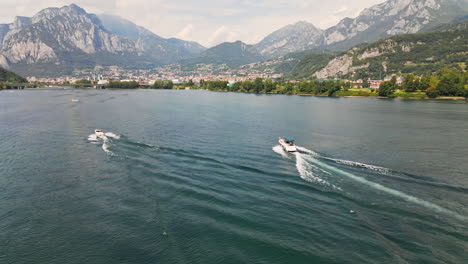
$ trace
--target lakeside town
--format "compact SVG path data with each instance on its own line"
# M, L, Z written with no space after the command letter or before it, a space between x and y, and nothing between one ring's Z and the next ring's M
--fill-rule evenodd
M86 70L78 71L72 76L50 77L36 77L34 76L26 77L27 81L31 83L54 84L78 84L84 80L101 85L107 85L110 81L129 82L137 82L141 86L151 86L158 81L170 81L175 85L183 85L189 82L198 85L204 81L224 81L232 84L237 82L250 81L260 78L265 80L270 79L274 81L283 81L291 83L298 83L303 80L284 80L284 73L279 73L269 68L260 70L255 68L255 63L246 65L233 69L226 66L204 65L192 70L185 70L179 65L169 65L147 70L136 70L125 69L117 66L101 67L97 67L93 70ZM352 83L352 88L368 88L374 90L378 90L383 82L391 80L393 76L389 75L380 80L364 79L342 79L334 78L335 81L339 80L345 83ZM397 84L401 85L404 80L403 76L397 76Z
M232 69L226 66L203 65L192 70L185 70L179 65L169 65L165 66L146 70L140 69L126 69L116 66L102 67L98 66L93 70L88 70L76 71L72 76L50 77L39 77L31 76L25 78L31 83L64 84L74 84L80 81L85 80L91 81L100 84L106 84L112 81L119 81L123 82L134 81L138 82L141 86L152 85L157 81L171 81L175 85L180 85L188 82L191 80L194 84L198 84L202 81L226 81L231 83L249 80L253 80L257 78L279 80L283 79L283 73L276 73L273 69L258 70L252 69L247 65L236 69Z

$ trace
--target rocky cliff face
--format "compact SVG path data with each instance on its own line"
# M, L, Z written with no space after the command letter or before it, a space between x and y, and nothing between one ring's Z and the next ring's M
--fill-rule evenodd
M389 0L381 4L376 5L364 10L355 18L346 18L342 20L336 25L324 31L316 28L311 24L303 22L288 26L273 33L256 45L257 49L264 55L269 56L283 55L288 52L299 51L321 46L333 50L345 50L359 44L367 42L372 42L376 40L399 34L416 33L439 24L446 23L458 17L465 15L468 11L468 0Z
M448 22L461 15L466 14L468 8L468 4L466 0L389 0L381 4L373 6L361 12L359 16L353 19L347 18L340 21L337 25L326 30L326 44L329 45L341 42L341 46L347 48L360 43L373 41L390 36L401 34L416 33L426 28L434 25Z
M95 16L88 14L82 9L75 5L71 5L60 8L51 8L43 10L31 18L21 17L17 17L13 23L9 25L2 25L4 31L1 48L2 61L9 64L21 63L54 62L60 63L60 59L59 54L65 52L73 52L89 54L101 52L106 52L114 54L125 53L133 53L137 51L132 42L128 40L107 32L99 22Z
M88 13L76 5L72 4L61 8L48 8L41 11L31 18L25 17L16 17L13 23L0 25L0 65L6 67L18 64L50 63L57 64L78 64L82 63L89 67L92 63L99 63L98 58L119 65L125 65L130 58L136 63L141 62L147 64L160 64L169 63L192 56L192 52L203 47L192 42L186 42L182 40L170 40L162 38L147 30L123 19L117 18L110 21L104 15L103 23L99 17ZM73 58L81 58L74 61Z

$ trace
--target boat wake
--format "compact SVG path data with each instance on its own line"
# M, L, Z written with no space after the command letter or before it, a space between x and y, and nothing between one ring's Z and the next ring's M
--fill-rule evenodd
M278 146L274 146L272 149L274 152L280 155L284 158L291 158L288 155L280 145L276 145Z
M92 134L88 136L88 141L93 142L91 143L100 144L98 143L102 142L102 147L103 151L110 155L113 155L113 153L110 149L109 151L109 146L111 139L120 139L120 136L117 135L111 132L107 132L102 135Z
M296 161L296 167L301 178L306 181L319 184L326 187L330 187L336 190L342 191L342 188L336 185L338 181L344 177L356 183L359 183L371 188L375 191L379 191L404 200L415 205L421 206L436 212L451 216L463 221L468 220L467 218L455 212L417 197L405 193L400 191L369 180L365 178L346 171L336 166L331 165L331 163L352 167L356 167L374 172L380 175L386 175L391 173L390 169L382 167L351 161L331 158L323 156L311 150L301 147L296 147L299 151L294 154ZM281 146L276 146L272 149L281 156L289 158L294 155L289 155L281 149Z

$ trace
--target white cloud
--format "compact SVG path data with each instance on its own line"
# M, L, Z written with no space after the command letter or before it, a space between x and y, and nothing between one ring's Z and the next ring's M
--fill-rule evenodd
M193 26L192 24L188 24L179 32L174 36L177 38L190 40L191 38L191 34L193 31Z
M239 33L229 30L226 26L221 26L215 30L208 39L206 43L207 46L214 46L219 44L223 42L232 42L238 40L240 35Z
M252 44L258 41L271 32L289 24L302 20L308 21L324 29L335 24L345 16L354 17L360 11L365 8L384 1L385 0L353 0L352 4L347 0L330 0L325 2L321 0L225 0L221 1L211 0L199 0L195 2L190 0L52 0L0 0L0 23L11 23L16 15L27 16L32 16L43 8L52 7L58 7L68 4L75 3L89 12L118 15L146 28L163 37L176 37L184 39L197 41L207 46L215 45L221 42L240 40Z

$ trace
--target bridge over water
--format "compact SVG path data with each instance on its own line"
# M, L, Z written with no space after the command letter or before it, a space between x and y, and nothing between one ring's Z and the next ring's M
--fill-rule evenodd
M21 83L3 83L0 88L9 89L22 89L29 88L46 87L50 87L71 88L88 88L101 89L105 89L105 85L101 84L43 84L37 85L39 84Z

